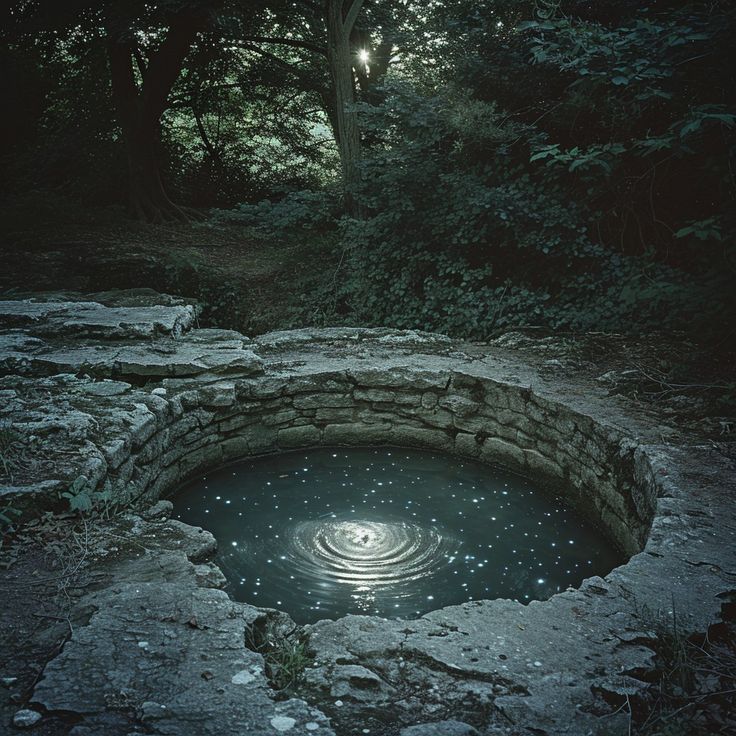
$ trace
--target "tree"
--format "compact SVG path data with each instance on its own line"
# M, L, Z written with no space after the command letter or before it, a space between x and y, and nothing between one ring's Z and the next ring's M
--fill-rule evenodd
M357 70L355 42L356 22L365 0L324 0L324 6L320 15L312 4L298 2L281 9L283 14L269 18L270 26L266 35L250 35L245 38L246 47L269 58L292 75L295 83L305 90L310 90L319 96L331 125L340 156L342 181L347 207L354 210L353 191L357 182L361 144L355 101L355 74ZM293 57L294 50L305 51L327 71L327 85L322 74L314 68L304 70L300 56ZM293 55L272 53L268 48L287 49Z
M107 42L113 95L118 113L125 143L128 166L131 210L138 219L158 222L171 219L188 220L190 213L172 202L165 190L161 177L156 150L159 139L161 117L166 108L169 94L181 72L184 60L198 34L209 25L214 9L213 0L207 0L203 3L182 5L172 14L166 34L158 49L152 51L148 59L144 59L129 19L117 15L114 7L106 15Z
M355 205L353 191L358 179L358 169L360 158L360 135L354 103L354 81L350 37L364 0L326 0L325 13L327 25L327 55L334 92L337 127L337 142L340 152L343 185L345 190L347 207L354 211Z
M169 94L181 74L185 59L199 33L209 26L223 0L170 0L155 4L142 0L68 0L62 3L44 0L29 3L18 0L9 7L1 27L3 40L15 55L23 55L28 47L56 69L68 68L56 76L66 84L68 79L80 74L94 77L96 89L106 96L111 89L120 130L106 129L108 140L123 139L129 174L128 198L133 214L143 220L188 219L187 211L173 203L166 193L161 178L158 157L161 118L168 105ZM91 117L100 117L91 102L91 108L83 106L70 110L67 134L78 129ZM97 62L106 48L107 66L95 64L83 73L81 68L85 62ZM54 109L53 103L47 103L47 112Z

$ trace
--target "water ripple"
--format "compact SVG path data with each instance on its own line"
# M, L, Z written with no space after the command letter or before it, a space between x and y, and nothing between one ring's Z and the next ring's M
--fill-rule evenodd
M289 557L299 575L318 580L362 586L369 585L373 587L411 583L436 572L439 567L447 564L447 558L450 551L450 541L436 529L407 522L387 522L331 519L298 522L291 531L289 543Z

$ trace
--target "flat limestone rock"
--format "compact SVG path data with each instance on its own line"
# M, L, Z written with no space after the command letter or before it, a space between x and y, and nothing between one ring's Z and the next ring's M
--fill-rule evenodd
M28 300L0 300L0 326L31 328L34 334L51 336L70 335L77 337L94 337L104 339L130 339L165 335L178 337L193 326L196 316L194 305L167 306L163 305L121 307L110 307L94 302L40 302Z
M104 723L111 703L122 703L134 722L142 722L155 733L182 736L218 736L224 733L258 736L271 732L271 722L290 723L289 733L306 733L306 723L319 722L318 734L333 735L324 716L299 699L274 703L264 674L262 657L244 647L246 620L240 606L221 591L178 583L142 582L116 585L86 599L85 603L97 608L88 625L77 629L61 654L46 667L43 678L34 691L33 702L51 711L61 710L79 714L89 727Z
M33 352L20 354L16 349L4 354L0 345L0 364L8 371L10 364L18 374L51 375L62 373L84 373L98 377L113 377L117 379L129 377L145 377L158 378L194 376L205 373L237 372L243 375L263 373L263 362L253 351L230 345L223 347L207 343L162 338L146 346L110 344L83 345L58 348L48 346L46 350L37 349Z
M246 628L268 612L230 599L218 586L223 582L220 570L210 563L200 562L214 553L215 541L210 533L167 517L172 504L162 501L142 516L131 514L116 518L108 528L90 530L87 562L94 571L96 588L81 597L77 608L80 620L60 654L48 664L26 707L39 715L61 710L73 715L77 723L71 733L77 736L123 736L141 732L170 736L219 736L223 734L254 736L279 733L335 735L324 713L299 699L277 699L268 682L263 657L246 646Z
M198 328L188 333L187 338L190 342L201 343L210 345L215 349L227 349L240 348L246 343L251 342L251 339L234 330L211 328Z
M402 729L399 736L478 736L478 731L473 727L465 723L454 720L446 720L437 722L418 724Z
M399 330L386 328L336 327L334 328L308 328L284 331L275 331L259 336L255 341L259 347L278 349L282 349L289 346L310 343L340 342L357 343L365 341L397 347L404 346L431 346L435 345L445 347L452 343L451 339L444 335L414 330Z
M129 300L133 306L109 306L89 301L0 300L0 374L47 376L65 373L119 379L144 377L153 379L194 376L206 373L238 372L242 377L263 373L263 363L257 354L245 347L250 339L231 330L211 329L193 329L197 313L195 305L179 303L135 305L138 298L133 295ZM89 389L90 393L112 390L110 386ZM124 295L116 294L112 303L126 302ZM140 300L152 301L151 295L144 294Z

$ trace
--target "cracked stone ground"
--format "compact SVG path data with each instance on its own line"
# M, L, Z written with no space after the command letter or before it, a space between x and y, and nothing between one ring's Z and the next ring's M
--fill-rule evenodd
M4 728L31 727L39 734L241 734L318 733L429 736L435 734L626 733L630 722L626 704L644 696L659 643L651 612L676 612L682 627L703 631L718 618L736 584L736 524L732 499L735 466L729 416L707 413L665 395L661 403L639 400L623 370L600 364L589 344L509 334L494 344L474 345L416 332L340 328L273 333L251 340L231 331L197 329L195 311L182 300L137 295L134 303L123 293L106 305L87 297L76 302L0 302L0 396L4 436L3 499L35 520L4 547L2 626L6 636L0 696ZM266 658L249 646L255 626L293 631L288 617L230 600L221 571L210 562L216 543L209 533L169 519L166 502L148 508L193 470L246 454L325 443L385 442L436 447L488 459L496 453L541 473L573 468L559 438L578 444L570 455L585 458L603 492L590 512L626 539L633 555L626 565L544 602L480 601L438 610L408 622L355 615L302 628L311 658L296 688L274 690ZM90 493L101 493L109 480L114 500L92 517L42 512L65 510L57 495L82 476ZM626 471L631 482L615 483L616 472ZM582 484L577 496L583 504L589 486Z

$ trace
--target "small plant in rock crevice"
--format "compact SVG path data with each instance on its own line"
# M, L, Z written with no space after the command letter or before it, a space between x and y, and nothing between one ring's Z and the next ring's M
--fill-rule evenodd
M59 494L61 499L66 499L70 511L82 514L91 513L96 513L106 520L110 519L126 505L124 494L118 493L109 480L105 481L101 490L96 490L85 475L80 475L71 483L67 489Z
M630 733L640 736L711 736L736 733L736 590L721 595L727 602L722 605L721 620L711 625L702 633L687 631L679 620L674 605L671 615L642 611L642 617L649 620L657 639L651 646L656 651L655 669L650 673L652 682L644 695L635 702L625 704L630 714Z
M290 690L299 682L305 669L312 662L308 649L308 639L296 625L291 628L277 617L263 616L246 628L245 641L247 648L264 656L265 672L270 684L276 691Z

